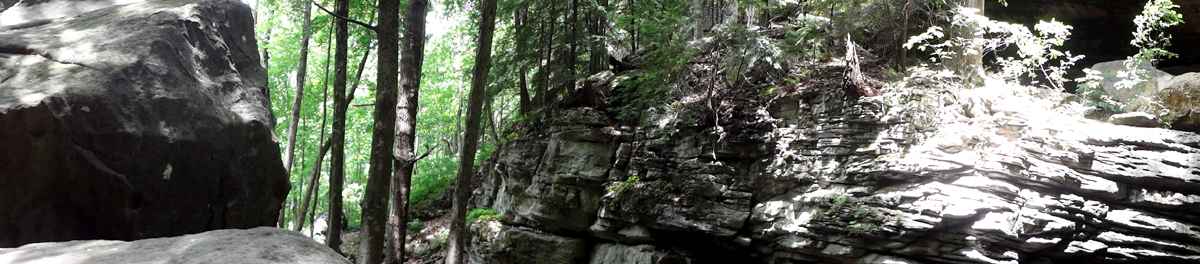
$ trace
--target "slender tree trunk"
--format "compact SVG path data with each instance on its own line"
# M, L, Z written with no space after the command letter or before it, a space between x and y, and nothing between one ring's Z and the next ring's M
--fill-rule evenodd
M452 146L448 146L449 150L449 154L446 156L454 156L457 151L461 150L462 140L462 133L463 129L462 125L464 113L463 113L466 106L466 100L460 100L457 105L456 113L454 118L456 121L454 134L450 136L453 143Z
M527 115L532 111L532 107L530 99L529 86L527 75L528 75L528 67L529 59L528 42L530 38L528 24L528 5L521 5L515 12L514 17L517 37L516 50L518 58L519 68L518 76L519 80L519 111L522 116Z
M347 72L348 34L348 21L341 19L335 19L334 84L334 99L335 111L333 119L331 158L329 188L329 208L327 245L340 253L343 212L343 205L342 192L345 176L345 126L346 110L342 106L348 104L346 98ZM348 17L349 0L336 0L335 5L335 13L342 17Z
M565 64L566 68L565 79L569 81L574 81L577 77L578 44L580 43L580 35L578 13L578 0L571 0L570 21L569 23L570 27L570 36L567 40L569 47L569 51L567 55Z
M288 141L286 147L286 157L284 161L286 170L290 173L293 166L295 149L296 138L305 85L307 70L307 66L309 46L311 35L311 5L307 2L302 2L304 6L303 11L301 44L300 57L298 63L299 66L296 78L296 93L293 104L291 115L289 120Z
M478 147L480 119L484 90L487 84L489 71L491 66L491 48L494 28L497 0L481 0L480 6L481 10L479 36L470 92L469 93L465 136L460 157L453 201L451 223L445 264L462 264L465 259L465 249L468 235L465 219L471 191L471 184L474 173L474 167L475 153Z
M553 2L551 2L549 7L550 13L549 31L544 31L543 34L545 34L547 39L546 43L544 47L545 51L545 60L542 67L539 69L539 73L542 74L542 86L540 87L538 96L541 100L540 105L544 107L550 105L554 100L550 86L554 77L551 62L553 58L554 50L554 37L558 21L557 22L558 15L557 10Z
M539 40L543 43L540 48L541 53L534 63L538 65L538 71L534 76L536 82L535 85L536 94L531 99L536 103L535 108L545 105L543 101L547 90L548 90L548 64L552 35L546 31L549 23L543 20L540 24L538 32Z
M425 21L429 3L425 0L409 0L403 31L404 39L401 61L399 85L396 113L395 131L394 168L392 183L391 213L388 222L387 254L385 264L402 264L404 260L404 249L407 233L408 209L411 178L418 158L414 152L416 136L416 120L419 107L418 103L425 37Z
M908 38L909 38L908 33L909 24L911 20L912 8L915 8L915 0L907 0L907 1L903 9L904 16L901 31L901 35L900 42L897 44L901 46L900 51L901 72L907 72L907 50L909 49L903 48L903 44L907 42Z
M396 119L399 39L398 33L400 1L383 0L379 2L379 22L376 28L379 45L379 54L376 96L376 102L374 108L374 122L367 184L362 203L362 227L358 260L359 264L377 264L382 262L384 257L383 247L387 217L388 192L393 160L392 150L395 138L394 131L394 123Z
M972 46L961 47L955 52L959 55L949 61L950 68L962 76L969 82L978 82L983 72L982 57L982 51L980 47ZM969 39L979 38L976 32L979 25L969 25L967 26L955 26L950 30L949 35L956 38ZM981 15L984 11L984 4L983 0L961 0L961 7L972 8L977 9Z
M319 186L319 177L321 168L325 155L328 151L333 141L327 140L320 148L317 158L310 173L307 190L303 195L303 201L300 209L298 213L294 215L295 222L294 231L298 231L302 230L305 223L305 220L310 212L310 205L315 208L316 202L310 203L315 196L317 187Z
M319 174L325 156L331 148L332 142L332 138L324 138L324 134L322 134L323 142L320 148L314 165L310 173L308 188L303 201L300 212L296 214L302 219L306 216L311 215L315 210L316 202L310 204L310 200L315 197L315 191L319 186ZM340 106L335 105L335 111L346 111L353 98L359 82L364 71L366 63L373 45L368 45L364 52L360 62L354 83L350 88L345 99L347 103ZM300 221L293 230L300 231L306 223ZM324 119L324 109L323 111L322 128L325 128ZM326 98L321 101L328 101Z
M262 53L264 70L269 76L270 72L270 54L269 49L271 38L270 39L272 28L267 28L266 33L261 46L263 49ZM282 228L286 228L286 214L287 206L281 206L280 209L277 222L277 227ZM266 98L273 99L270 94L271 91L270 78L267 78L266 88ZM274 12L267 8L267 17L272 17ZM289 183L290 181L290 174L289 176ZM255 10L259 10L257 7Z
M292 230L297 231L302 230L305 223L306 215L310 202L310 195L314 192L312 188L316 182L325 154L328 151L329 145L328 141L319 146L318 156L313 166L315 169L311 171L308 183L308 192L302 192L302 201L299 207L293 211L293 223ZM321 102L328 102L328 89L330 73L329 69L332 56L333 45L327 45L323 82L321 86L322 88L322 98ZM326 104L322 103L322 116L320 130L322 128L319 142L326 142L325 129L327 125L327 109ZM332 38L333 28L333 24L330 22L327 39Z
M591 75L604 70L604 62L606 58L607 52L602 41L598 41L593 39L590 46L591 56L590 54L588 74ZM605 29L607 24L607 19L605 13L600 9L598 8L591 11L592 16L589 22L589 32L592 37L597 38L606 35ZM608 8L608 0L599 0L598 5L602 8Z

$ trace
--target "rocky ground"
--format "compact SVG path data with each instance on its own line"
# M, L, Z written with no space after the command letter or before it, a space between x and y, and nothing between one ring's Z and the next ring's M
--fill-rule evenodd
M0 263L182 263L249 263L260 264L281 263L336 264L350 264L348 260L339 255L331 249L296 232L272 227L261 227L244 230L232 229L220 230L182 236L139 240L130 242L107 240L80 240L67 242L37 243L9 249L0 249Z

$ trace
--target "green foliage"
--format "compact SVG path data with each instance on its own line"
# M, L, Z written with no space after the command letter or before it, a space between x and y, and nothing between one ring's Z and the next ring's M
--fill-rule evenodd
M1070 52L1060 50L1065 41L1069 39L1071 27L1052 19L1051 21L1040 21L1034 27L1037 34L1033 34L1024 26L995 21L988 21L988 33L1003 35L988 47L995 47L1013 45L1017 46L1018 58L997 56L997 61L1001 66L1001 76L1010 80L1025 78L1032 78L1031 85L1039 85L1060 91L1064 90L1065 74L1067 69L1073 66L1075 62L1083 58L1082 55L1072 56ZM1048 82L1042 85L1038 80L1039 76L1045 78Z
M1133 33L1134 39L1130 43L1140 51L1136 54L1125 59L1125 70L1118 72L1117 77L1121 79L1115 84L1117 89L1127 89L1138 87L1143 83L1151 79L1150 73L1138 66L1147 61L1155 66L1160 59L1177 57L1177 54L1164 50L1170 43L1171 35L1165 32L1166 28L1182 23L1182 16L1173 10L1179 6L1173 4L1170 0L1152 0L1147 2L1142 13L1135 18L1134 22L1137 27Z
M425 259L430 257L434 253L441 249L445 248L448 243L448 231L444 231L437 234L431 242L423 247L418 248L414 250L413 254L416 258L421 259Z
M868 202L879 202L877 199L873 200L857 198L849 195L833 194L827 196L816 198L817 210L814 220L835 222L840 223L844 222L850 235L858 235L881 232L886 224L898 220L897 216L890 216L883 211L875 208L868 204Z
M606 188L610 195L609 196L615 197L632 188L636 186L639 182L639 177L635 175L629 177L624 181L613 184L606 187Z
M408 233L413 234L419 233L424 227L424 222L419 219L415 219L416 218L413 219L407 223L406 228L408 232Z
M322 140L328 137L333 107L329 87L333 77L332 61L325 59L332 53L328 48L332 41L330 24L334 19L317 8L313 9L309 59L307 65L300 65L298 56L300 48L300 9L295 1L260 1L256 7L256 32L260 48L270 54L267 76L273 111L277 118L276 135L286 135L291 103L295 97L295 73L299 67L307 67L306 86L299 123L296 150L296 163L289 180L293 187L286 202L285 222L290 224L293 217L292 208L298 207L311 172ZM467 79L464 74L471 71L474 34L468 28L470 22L463 19L465 12L443 12L451 17L450 31L439 34L433 31L427 43L420 97L421 108L418 118L418 151L433 150L429 156L417 163L410 194L410 207L413 211L427 209L452 182L457 170L457 151L462 117L458 110L464 104ZM373 126L373 108L377 55L370 44L375 41L374 31L355 25L350 25L349 82L358 85L352 101L347 113L346 142L346 185L343 192L345 216L351 229L359 226L361 215L359 202L362 198L370 153L371 133ZM318 174L321 178L314 202L316 212L328 211L328 172L330 159L327 155ZM350 17L372 24L377 11L368 1L351 1ZM500 113L514 113L514 92L507 91L494 96L493 111ZM488 153L500 142L493 137L481 141L479 159L486 159ZM361 78L353 79L364 51L372 49ZM500 119L511 118L512 114L485 115ZM322 5L331 6L326 0Z
M1160 58L1172 58L1177 57L1177 54L1164 50L1170 45L1171 35L1166 33L1165 29L1179 24L1183 22L1182 15L1174 10L1180 6L1173 4L1171 0L1152 0L1147 2L1142 13L1135 18L1134 22L1137 27L1131 44L1139 49L1139 53L1135 57L1156 63Z
M690 1L680 0L661 0L657 1L630 1L614 2L614 6L608 14L613 26L606 42L612 47L638 56L626 56L626 60L636 59L632 63L641 70L641 74L634 79L625 82L614 91L611 100L618 106L609 109L618 119L642 122L644 118L663 111L662 107L669 104L677 98L679 81L686 75L686 63L694 59L698 51L687 48L687 42L690 37L688 30L680 30L691 27L690 21L686 15L690 13Z
M723 57L723 66L728 84L732 86L744 81L748 72L755 70L761 70L765 69L776 72L784 72L785 52L778 46L776 41L761 34L755 30L751 30L742 25L732 24L722 24L713 29L716 42L716 48L727 55Z
M954 11L951 23L954 27L975 28L977 32L972 34L983 38L968 38L961 36L948 36L940 26L931 26L926 32L912 37L904 44L904 48L914 48L932 53L931 61L936 62L944 62L956 57L968 56L960 52L971 50L983 50L987 52L996 52L1011 46L1016 46L1016 57L997 56L997 61L1000 66L1000 76L1011 81L1027 80L1026 84L1037 85L1056 90L1064 90L1065 72L1084 56L1072 56L1069 51L1060 50L1065 41L1069 39L1071 27L1054 20L1048 21L1040 21L1034 28L1036 35L1023 25L991 20L979 14L973 9L958 8ZM1048 81L1042 84L1038 78L1043 78Z
M1118 90L1129 89L1139 89L1139 92L1146 87L1145 83L1151 81L1153 77L1150 72L1139 66L1145 63L1156 64L1160 59L1177 57L1177 54L1165 50L1170 44L1171 35L1164 32L1166 28L1177 25L1183 22L1181 15L1173 10L1179 7L1168 0L1152 0L1147 2L1142 13L1135 18L1134 22L1137 28L1133 33L1134 38L1130 43L1140 51L1136 54L1129 57L1124 61L1125 69L1120 71L1115 75L1118 80L1113 87ZM1150 98L1136 97L1129 102L1118 102L1100 86L1100 81L1104 79L1100 72L1087 69L1084 77L1075 80L1080 84L1076 92L1086 100L1084 104L1099 108L1112 113L1123 113L1135 108L1143 108L1150 105L1161 105L1161 102L1154 101ZM1163 111L1160 116L1169 114L1169 110L1164 107L1157 107Z
M679 82L686 74L686 63L695 57L696 51L688 50L681 42L676 45L668 44L661 44L647 53L644 60L637 65L642 69L642 73L638 76L617 87L613 94L612 101L619 102L617 107L609 109L619 120L630 120L640 123L645 122L647 117L665 112L665 108L679 97Z
M808 21L804 22L801 26L794 30L788 31L784 33L784 38L781 42L780 48L788 54L794 54L805 60L815 60L820 61L835 56L838 49L831 44L830 36L833 36L832 28L828 21L813 17L805 17Z
M1083 69L1085 76L1074 80L1079 84L1076 90L1076 94L1085 99L1085 105L1096 107L1111 113L1122 113L1127 112L1125 104L1117 101L1102 88L1100 83L1104 79L1099 71L1088 69Z
M483 221L490 221L497 220L501 217L496 213L496 210L491 208L475 208L467 213L466 220L469 222L478 220Z

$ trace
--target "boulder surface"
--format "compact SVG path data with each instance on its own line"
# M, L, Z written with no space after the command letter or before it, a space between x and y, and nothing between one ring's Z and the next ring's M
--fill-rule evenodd
M156 263L234 263L257 264L285 263L306 264L349 264L348 260L329 248L297 232L271 227L260 227L246 230L228 229L174 237L146 239L127 242L107 240L81 240L66 242L52 242L29 244L18 248L0 249L0 263L54 264L115 263L145 264Z
M0 147L0 248L37 242L94 239L130 240L179 235L226 228L244 228L273 225L289 186L272 130L274 123L265 86L266 76L257 56L251 8L235 0L166 0L118 5L135 1L96 1L76 10L55 9L54 1L5 1L0 29Z

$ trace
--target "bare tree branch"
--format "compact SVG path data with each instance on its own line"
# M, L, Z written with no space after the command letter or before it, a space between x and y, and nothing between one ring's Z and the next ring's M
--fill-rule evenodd
M357 20L342 16L338 15L322 6L314 0L310 0L311 3L326 13L337 18L353 23L372 30L373 31L375 30L375 26Z

